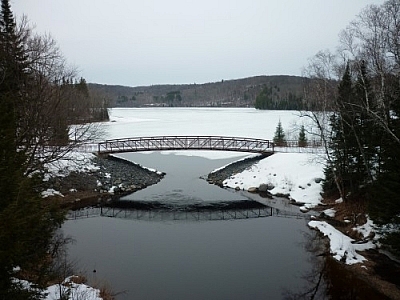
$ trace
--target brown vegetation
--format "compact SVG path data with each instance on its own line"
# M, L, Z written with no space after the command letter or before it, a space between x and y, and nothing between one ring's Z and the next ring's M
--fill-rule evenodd
M380 251L373 249L361 253L367 260L361 264L347 265L341 264L343 268L352 273L379 292L391 299L400 299L400 263L396 262ZM359 241L365 238L352 228L365 224L367 220L367 204L365 200L359 199L356 201L349 201L340 203L336 203L332 198L324 200L324 205L319 207L318 210L324 210L330 207L334 208L336 212L333 218L326 217L326 221L343 233L352 238Z

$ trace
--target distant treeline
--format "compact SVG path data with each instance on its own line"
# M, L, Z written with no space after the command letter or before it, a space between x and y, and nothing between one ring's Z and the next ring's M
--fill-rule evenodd
M202 84L160 85L156 85L141 87L133 87L109 85L92 84L88 84L89 90L93 92L98 92L104 95L110 100L109 105L112 107L145 107L154 106L177 107L255 107L261 109L300 109L301 107L304 77L280 75L278 76L259 76L233 80L222 80L218 82Z
M264 87L260 94L256 97L255 106L256 109L267 110L299 110L303 109L303 102L302 104L303 96L294 94L290 91L283 91L276 85L267 87L269 86Z

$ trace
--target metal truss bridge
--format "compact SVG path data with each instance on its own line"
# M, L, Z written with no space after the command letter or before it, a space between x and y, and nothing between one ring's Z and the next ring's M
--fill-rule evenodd
M137 137L107 140L99 143L98 144L97 154L107 154L127 152L153 151L176 150L206 150L231 151L257 153L265 155L271 155L274 151L274 144L269 140L250 138L218 136L155 136L153 137Z

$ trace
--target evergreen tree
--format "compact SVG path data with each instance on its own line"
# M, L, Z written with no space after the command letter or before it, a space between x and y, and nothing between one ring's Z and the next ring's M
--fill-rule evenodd
M275 146L286 146L286 140L284 131L280 119L277 125L273 140Z
M262 91L261 91L259 95L257 95L255 103L255 108L264 110L267 109L274 109L274 107L272 97L272 88L264 87Z
M373 97L370 89L369 80L365 65L362 61L357 81L353 84L349 63L347 64L346 69L338 88L338 97L336 103L336 111L331 117L332 137L330 146L332 153L329 163L331 170L326 173L326 179L335 181L335 185L331 184L324 184L325 188L332 188L336 185L342 197L347 198L348 194L354 196L362 192L362 188L368 183L372 181L372 167L377 165L375 161L377 156L374 154L376 151L376 139L375 134L376 124L369 119L367 114L363 108L368 101L372 109L373 101Z
M0 192L2 195L0 202L0 210L8 205L17 190L16 183L16 179L22 171L21 166L24 162L23 153L17 151L18 146L16 137L19 120L18 119L18 105L21 101L21 96L24 88L22 84L27 75L24 70L26 65L20 50L23 48L15 33L15 25L13 16L8 1L3 0L1 6L2 10L0 16L0 59L1 57L0 76L2 79L0 83L0 172L2 177L0 179Z
M298 140L298 143L299 147L307 147L308 142L307 139L305 129L303 124L300 129Z
M27 164L30 158L29 153L23 149L22 144L25 140L26 126L28 117L24 110L27 105L26 96L30 91L32 75L28 71L28 58L25 52L23 39L16 30L16 25L8 0L2 0L0 18L0 158L0 299L35 299L39 297L37 292L28 292L11 279L16 276L13 272L14 267L20 267L25 273L30 275L32 280L42 287L44 283L44 275L49 266L48 255L52 236L54 232L62 222L63 217L57 209L48 202L44 203L37 193L36 188L41 179L38 175L30 177L26 176ZM33 132L36 128L30 128Z
M325 177L327 182L324 185L324 192L328 194L334 192L329 189L337 189L341 197L345 199L347 194L352 187L352 179L350 170L352 161L350 150L353 146L353 137L351 131L351 124L353 124L352 116L348 112L348 106L353 96L353 90L349 64L347 64L346 69L338 88L337 110L330 116L330 123L332 131L332 136L330 144L331 151L331 155L325 170Z
M368 206L369 214L376 224L392 224L396 226L400 226L400 160L399 161L400 154L399 145L386 133L378 127L375 131L375 140L373 144L379 159L374 161L379 168L375 170L376 174L376 179L368 189ZM387 93L386 97L390 99L390 109L391 113L390 126L391 131L397 135L400 135L400 77L388 77ZM394 253L400 257L400 230L393 230L392 232L384 234L381 241Z

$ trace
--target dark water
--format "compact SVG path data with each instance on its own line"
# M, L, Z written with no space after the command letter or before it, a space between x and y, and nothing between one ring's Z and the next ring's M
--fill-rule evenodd
M68 222L63 229L74 236L78 243L69 252L73 257L77 256L89 271L96 269L95 277L107 280L116 291L126 291L126 295L122 295L117 299L280 299L285 289L298 290L303 286L301 276L309 267L308 254L302 251L302 228L306 227L303 220L277 218L270 217L261 219L200 222L163 222L135 221L111 218L92 218Z
M325 260L317 255L323 251L323 242L317 239L316 233L307 228L307 220L283 214L257 218L220 220L209 220L205 217L182 219L158 217L146 217L124 219L122 212L115 218L98 217L75 220L66 222L63 228L64 232L74 237L76 243L70 247L70 257L78 262L89 275L90 282L106 281L117 292L124 292L116 299L311 299L311 294L315 294L314 299L329 298L329 277L319 276L326 267ZM199 177L233 160L212 160L196 157L189 157L154 153L144 155L132 154L125 156L143 165L166 172L167 176L158 184L127 197L124 200L166 203L181 208L194 203L201 205L208 202L217 203L221 201L231 202L248 200L246 193L235 193L208 184ZM275 199L269 204L285 211L299 211L287 204L287 200ZM220 215L217 210L213 214Z
M216 168L223 166L235 160L231 158L227 159L212 160L199 157L193 157L169 154L168 155L155 152L151 154L142 154L138 153L132 154L121 154L121 156L139 163L144 166L166 172L164 179L159 183L125 197L122 199L129 200L154 201L167 202L171 204L182 205L187 204L200 203L206 201L228 201L243 200L248 199L239 194L229 190L222 189L216 186L208 184L202 177L206 178L207 174Z

